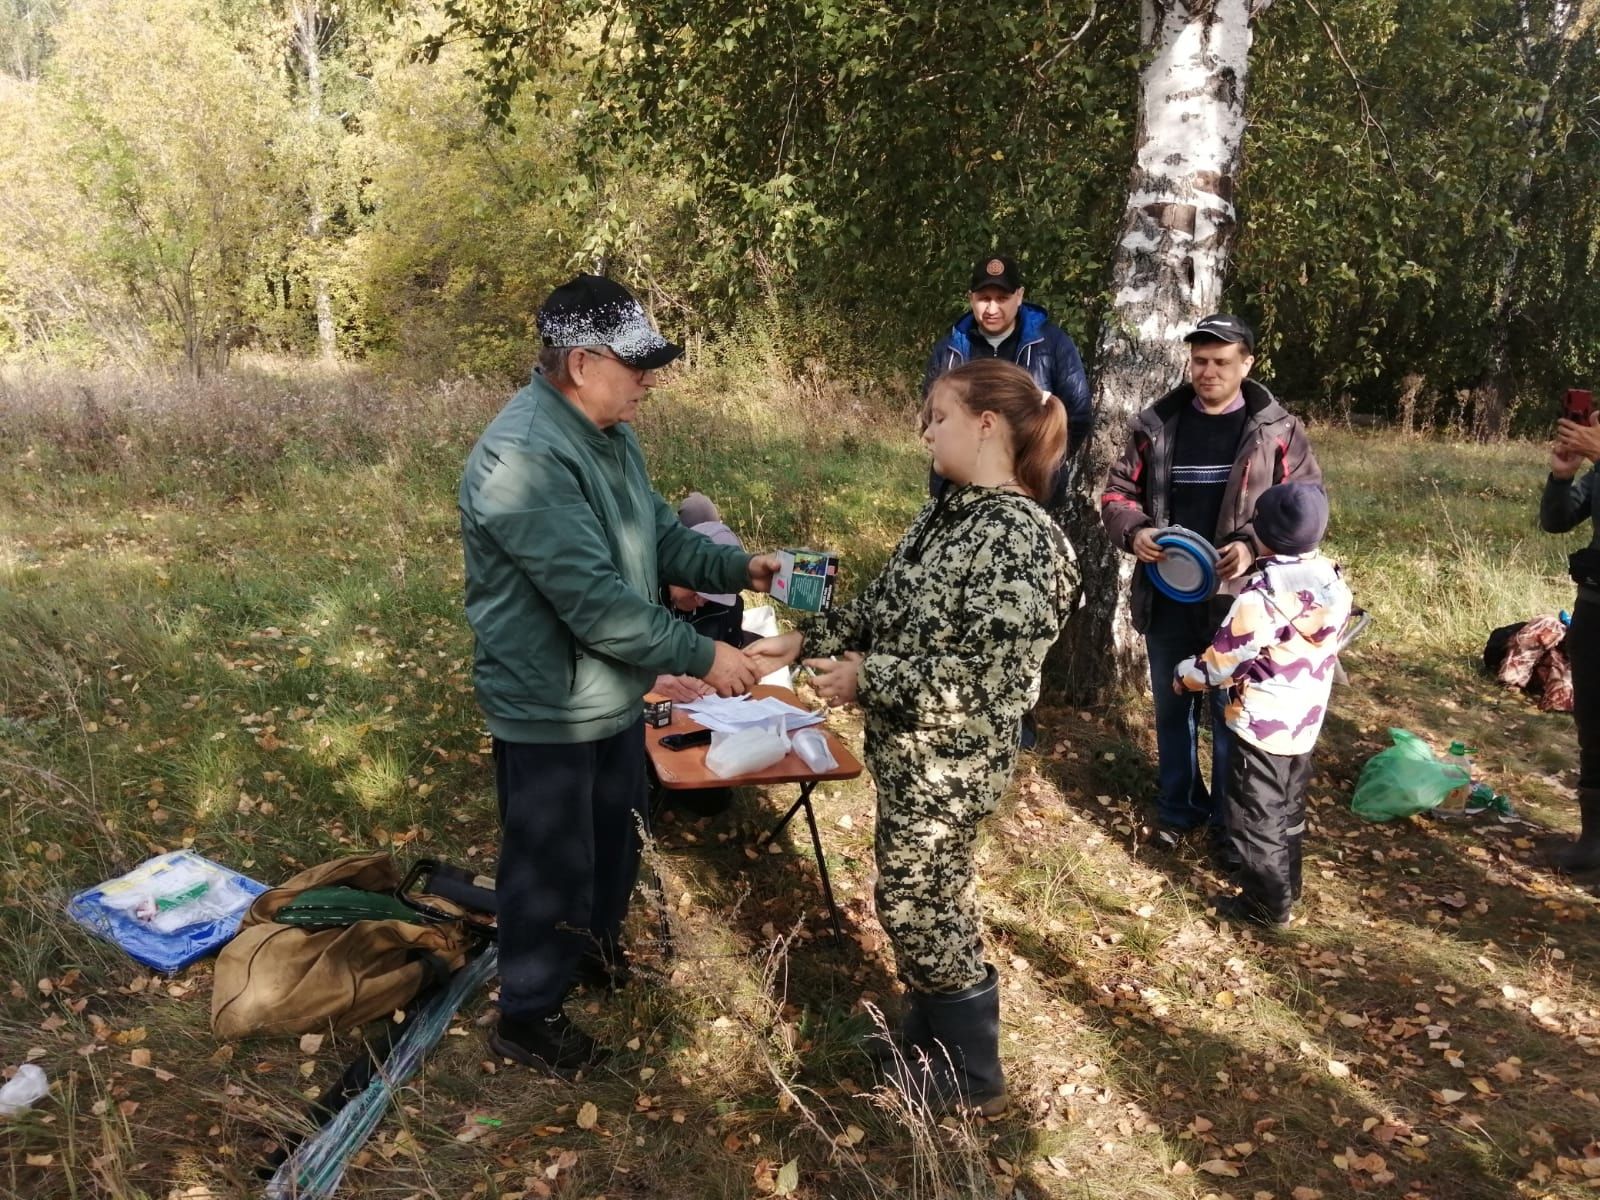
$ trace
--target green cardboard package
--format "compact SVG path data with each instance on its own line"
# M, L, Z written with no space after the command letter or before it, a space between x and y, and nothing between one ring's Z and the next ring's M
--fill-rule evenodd
M794 609L811 612L820 612L831 606L838 577L839 556L835 553L804 548L786 548L777 551L783 567L774 579L771 591L773 598Z

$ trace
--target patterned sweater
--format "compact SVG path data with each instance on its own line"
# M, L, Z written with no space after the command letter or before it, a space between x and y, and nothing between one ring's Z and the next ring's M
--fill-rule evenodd
M1279 555L1268 558L1242 589L1210 645L1203 653L1185 660L1176 668L1176 678L1186 690L1201 691L1216 687L1227 687L1226 723L1238 736L1268 753L1288 756L1313 750L1327 709L1337 655L1338 636L1352 609L1352 596L1336 565L1314 552L1299 556Z

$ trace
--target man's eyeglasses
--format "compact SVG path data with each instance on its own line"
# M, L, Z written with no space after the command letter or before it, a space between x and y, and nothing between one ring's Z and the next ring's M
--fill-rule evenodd
M636 367L624 361L607 347L599 346L591 346L582 348L588 353L600 357L611 359L633 374L636 380L642 380L645 374L649 372L652 368L642 368Z

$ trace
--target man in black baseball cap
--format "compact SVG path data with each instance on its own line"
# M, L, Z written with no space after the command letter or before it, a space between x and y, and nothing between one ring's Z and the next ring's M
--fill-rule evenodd
M1051 321L1045 308L1025 300L1024 275L1015 257L998 252L977 259L969 276L968 309L934 347L927 364L922 392L925 401L937 379L960 364L976 358L998 357L1027 369L1041 389L1066 407L1069 443L1056 478L1054 491L1045 506L1058 513L1065 499L1071 458L1088 440L1093 424L1091 391L1078 349L1068 335ZM943 481L934 474L930 489L937 495Z
M1253 355L1255 344L1255 335L1251 327L1237 317L1229 314L1214 314L1201 319L1193 331L1184 336L1184 342L1192 344L1213 341L1243 345L1247 355Z
M1188 380L1137 415L1121 458L1112 466L1101 501L1101 518L1114 544L1137 558L1131 595L1134 627L1144 635L1151 676L1158 762L1153 842L1174 848L1187 830L1206 829L1226 859L1221 798L1225 789L1234 739L1223 718L1223 692L1174 694L1172 683L1176 664L1204 650L1255 559L1250 527L1256 499L1265 489L1286 482L1319 483L1322 475L1301 422L1286 410L1266 387L1249 378L1256 338L1249 325L1230 313L1205 316L1184 338L1189 350ZM1180 526L1209 540L1218 549L1221 593L1213 602L1181 603L1157 592L1145 572L1166 554L1156 539L1170 526ZM1209 788L1200 769L1198 730L1209 723L1212 734L1212 782Z
M581 275L555 289L537 314L543 348L535 376L491 422L468 459L458 498L465 555L466 613L474 634L474 688L491 734L501 831L498 871L500 1019L488 1039L494 1055L570 1077L603 1056L591 1037L567 1018L562 1005L575 983L615 989L629 977L620 935L640 861L638 830L647 798L642 698L659 674L690 675L725 697L749 690L757 671L740 650L676 619L658 602L663 585L676 585L709 595L768 590L780 563L776 555L751 555L687 528L652 486L630 422L661 368L681 352L658 333L628 289L599 275Z

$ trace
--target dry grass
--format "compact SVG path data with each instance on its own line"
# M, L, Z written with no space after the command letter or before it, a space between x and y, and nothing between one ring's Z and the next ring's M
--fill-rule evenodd
M874 1087L856 1043L897 1000L892 961L871 913L870 781L819 791L825 842L849 940L830 944L805 834L761 845L780 798L746 794L726 818L663 823L658 861L675 947L657 945L654 901L636 914L642 984L615 998L579 997L588 1022L623 1052L612 1068L571 1086L486 1061L471 1005L351 1173L348 1196L731 1197L774 1193L793 1162L798 1196L1395 1197L1583 1196L1600 1126L1596 897L1539 866L1539 826L1570 827L1571 726L1481 682L1470 657L1489 626L1561 602L1560 544L1530 530L1542 468L1534 447L1470 448L1314 431L1336 498L1334 547L1380 625L1349 659L1353 685L1337 694L1313 795L1306 920L1277 938L1214 926L1202 898L1222 882L1197 854L1157 859L1139 841L1138 804L1152 785L1142 710L1083 712L1045 706L1046 745L1028 760L985 842L984 893L1004 988L1005 1054L1017 1106L996 1122L929 1124ZM302 864L382 844L482 865L494 854L491 785L468 679L452 497L461 457L501 397L481 384L389 387L362 375L304 375L261 364L234 380L201 386L117 379L5 380L5 466L0 488L0 1060L37 1059L55 1082L50 1101L0 1130L0 1194L22 1197L259 1195L254 1166L356 1045L342 1036L313 1056L274 1039L218 1048L208 1037L209 966L159 980L64 922L59 907L73 891L180 843L272 880ZM708 490L754 543L811 540L842 548L859 577L880 561L918 503L924 462L908 434L910 407L821 379L783 385L708 367L649 405L641 430L663 491ZM1390 724L1477 741L1488 780L1511 794L1535 825L1361 824L1346 811L1349 785Z

